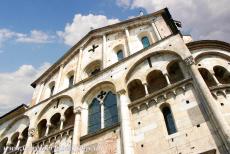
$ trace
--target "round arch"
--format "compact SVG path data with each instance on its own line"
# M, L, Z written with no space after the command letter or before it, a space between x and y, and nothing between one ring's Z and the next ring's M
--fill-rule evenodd
M37 123L38 123L43 115L44 115L47 110L49 110L52 105L55 105L53 104L63 99L69 99L70 105L74 106L74 102L71 96L67 95L62 95L60 96L55 98L48 102L47 105L45 105L37 117L37 121L36 119Z
M98 83L93 86L88 90L86 92L83 96L81 100L81 102L84 102L86 99L89 100L96 95L97 92L104 89L105 88L107 88L111 90L115 93L116 93L116 89L117 91L115 84L113 82L109 81L105 81Z
M160 50L162 51L157 51L149 54L141 58L136 60L137 61L132 62L134 63L128 71L125 77L125 81L126 83L129 79L131 75L131 74L136 67L140 64L146 59L150 57L152 57L156 55L163 54L171 54L176 56L180 59L182 59L182 58L179 54L174 51L166 50Z
M5 129L0 137L2 138L2 137L6 135L8 131L10 131L11 128L19 121L25 119L26 123L24 124L28 126L25 127L29 126L30 122L30 120L28 116L26 115L22 115L20 116L15 118ZM23 128L22 132L24 130Z

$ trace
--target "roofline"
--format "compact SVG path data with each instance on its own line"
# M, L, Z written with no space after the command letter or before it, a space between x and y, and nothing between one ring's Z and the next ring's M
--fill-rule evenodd
M23 107L25 107L27 110L28 106L26 104L22 104L17 107L8 112L0 117L0 120L7 116L8 115L14 112Z
M168 8L167 7L158 11L147 15L141 16L134 18L119 22L119 23L114 24L99 28L89 31L84 37L73 46L60 58L48 69L37 79L30 85L34 88L36 87L36 83L38 82L46 75L57 66L68 56L73 52L76 47L80 45L86 38L95 33L97 33L105 30L106 29L110 29L116 27L120 25L122 25L136 21L142 19L148 18L152 16L157 16L155 15L166 13L167 19L171 19L172 18L170 13L169 12ZM171 22L168 22L169 26L171 27L173 32L178 32L177 28L175 28L175 24L174 26Z
M191 51L199 49L208 48L213 48L229 51L230 53L230 44L226 42L217 40L201 40L197 41L194 41L186 44L186 45L189 49Z

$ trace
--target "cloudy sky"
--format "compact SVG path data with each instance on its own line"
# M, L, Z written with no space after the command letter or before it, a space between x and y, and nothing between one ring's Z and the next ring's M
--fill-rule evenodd
M1 0L0 11L0 116L17 106L23 103L28 104L32 96L33 89L30 87L30 83L33 81L44 71L90 30L91 27L96 28L111 24L131 18L138 15L141 9L145 14L154 12L167 6L175 19L182 21L183 27L182 31L187 34L191 34L195 40L206 39L215 39L230 42L230 9L229 0L220 0L216 1L210 0L124 0L70 0L66 1L62 0Z

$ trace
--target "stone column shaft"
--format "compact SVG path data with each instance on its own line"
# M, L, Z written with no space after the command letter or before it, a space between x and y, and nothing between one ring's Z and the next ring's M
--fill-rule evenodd
M148 87L147 83L143 83L145 90L146 95L149 95L148 88Z
M71 148L72 146L72 150L71 154L75 154L79 153L80 142L81 130L81 112L82 108L79 106L80 107L76 107L74 108L75 118L74 126L73 137L72 145Z
M165 76L168 86L169 85L172 83L170 82L168 74L163 75Z
M121 116L120 115L121 125L122 142L123 144L123 153L126 154L134 154L134 150L133 148L131 126L130 121L130 117L128 105L129 103L129 99L127 95L125 90L122 90L118 92L120 100L120 106L119 108Z
M25 146L25 150L24 150L23 154L32 154L33 150L32 145L33 138L35 134L36 129L34 128L29 128L28 133L28 138Z
M227 149L230 150L230 129L228 124L220 110L218 106L218 104L213 97L208 87L202 77L196 66L192 56L185 58L185 62L190 68L191 73L197 85L199 92L203 97L205 101L204 102L206 106L210 109L211 113L209 113L214 119L217 123L220 130L224 136L225 140L227 141L226 146Z
M65 117L63 116L61 116L60 121L61 121L60 126L60 130L64 129L63 128L64 123L65 121Z

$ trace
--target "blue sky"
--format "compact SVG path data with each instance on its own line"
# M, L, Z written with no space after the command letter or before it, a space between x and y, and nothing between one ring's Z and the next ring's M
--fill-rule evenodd
M92 3L92 0L66 0L68 1L60 0L33 0L22 0L18 1L12 0L2 0L0 7L0 29L4 28L14 32L26 34L30 33L31 30L37 30L42 31L46 33L55 37L51 42L47 43L33 43L17 42L13 40L5 41L0 49L2 53L0 55L0 72L7 71L13 71L17 69L20 65L26 64L30 64L36 67L40 65L44 62L48 62L52 63L65 52L70 47L61 40L56 36L56 31L61 31L65 29L66 23L72 22L74 15L77 14L87 15L90 13L104 15L110 18L117 18L121 20L127 19L129 15L130 16L138 14L138 9L125 9L116 5L116 2L112 0L94 0Z
M104 26L128 19L138 15L141 9L145 14L154 12L163 8L168 7L175 20L181 20L183 27L183 31L191 34L194 40L207 39L215 39L230 42L230 9L229 0L219 0L217 1L203 0L128 0L41 0L1 0L0 5L0 107L0 116L22 103L27 104L30 102L32 95L34 89L30 87L30 83L35 80L38 76L60 57L74 44L90 30L90 27L96 28Z

